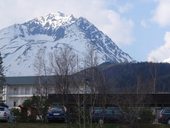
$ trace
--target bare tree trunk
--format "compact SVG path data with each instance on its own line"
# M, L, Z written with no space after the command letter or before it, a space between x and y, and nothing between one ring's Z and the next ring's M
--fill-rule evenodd
M34 68L37 73L37 78L38 82L36 88L36 94L34 94L40 98L39 101L39 106L38 104L37 108L39 115L38 115L41 120L46 122L47 105L47 102L46 104L48 97L48 85L47 70L48 70L46 65L47 65L45 58L45 49L39 49L36 56L34 64Z
M74 73L76 66L76 54L74 53L72 48L66 45L63 45L63 47L59 47L54 51L55 52L50 54L50 61L53 73L55 74L56 78L55 80L56 84L56 89L54 90L58 91L56 93L62 94L62 104L63 106L67 106L68 99L67 95L71 93L70 90L72 88L71 86L72 80L70 80L71 75ZM70 126L67 118L67 127L71 127ZM68 109L67 110L68 112Z

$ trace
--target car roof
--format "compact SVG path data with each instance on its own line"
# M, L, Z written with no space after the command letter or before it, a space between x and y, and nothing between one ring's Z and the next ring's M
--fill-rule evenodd
M3 111L6 109L4 107L0 107L0 110Z

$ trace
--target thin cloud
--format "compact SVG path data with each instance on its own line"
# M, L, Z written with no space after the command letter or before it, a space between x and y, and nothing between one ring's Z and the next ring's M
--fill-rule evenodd
M129 3L124 4L126 5L120 6L118 7L118 11L121 13L126 13L133 8L133 5Z
M170 26L170 14L169 16L170 12L170 0L157 0L156 2L158 3L156 9L154 10L153 17L152 16L153 21L154 21L159 24L159 25L164 27L165 26Z
M107 2L113 2L114 1L116 5L116 0L111 1L111 0L108 1L104 0L1 0L0 3L0 17L1 21L0 24L0 28L2 28L11 25L15 23L21 23L31 19L38 16L42 16L52 12L53 13L60 11L67 14L72 14L76 17L78 17L82 16L88 19L88 20L94 24L101 30L105 33L112 38L112 40L119 44L120 45L124 45L132 43L134 41L133 34L133 22L131 19L123 18L123 17L120 12L111 9L107 7L110 4ZM128 6L127 5L124 7L129 8Z
M141 26L143 26L145 28L149 27L148 26L147 22L145 21L147 20L141 20L141 23L140 21Z

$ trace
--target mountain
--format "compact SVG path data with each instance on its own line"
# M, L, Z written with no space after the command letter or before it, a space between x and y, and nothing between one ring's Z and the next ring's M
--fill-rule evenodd
M155 90L157 94L158 93L169 93L170 91L170 68L170 64L166 63L155 63L144 62L140 63L128 63L120 64L104 63L98 66L99 71L101 71L105 76L106 86L104 86L108 88L107 92L121 93L123 92L127 93L131 92L132 93L136 93L138 86L138 91L141 93L153 93L153 90Z
M63 45L67 45L72 48L82 57L87 51L86 47L94 46L98 54L100 59L100 63L105 62L122 63L133 62L133 60L128 54L124 52L106 35L102 31L98 30L95 26L86 19L82 17L76 18L72 15L66 15L60 12L55 13L57 14L50 14L36 18L24 23L20 24L16 24L0 30L0 49L3 58L5 70L5 76L32 76L36 75L34 68L35 57L37 53L40 48L45 50L45 55L44 57L47 62L49 62L49 53L54 51L58 47Z
M170 93L170 64L168 63L152 63L148 62L128 63L119 63L115 64L113 63L107 62L99 65L95 67L89 68L86 69L74 74L72 79L71 77L70 79L80 80L77 82L80 83L83 81L89 85L96 88L99 92L100 93L111 93L109 94L115 93L119 94L124 93L128 94L128 93L132 94L137 92L141 94L149 93L151 94L155 92L159 94L163 94Z

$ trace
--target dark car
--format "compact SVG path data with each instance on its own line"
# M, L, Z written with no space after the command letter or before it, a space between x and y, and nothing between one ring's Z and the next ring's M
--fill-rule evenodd
M47 114L47 118L48 122L60 122L58 121L62 122L60 121L65 122L66 120L66 113L63 107L52 107L54 108L50 108Z
M111 123L116 122L122 122L124 120L124 116L123 113L119 107L109 107L105 108L99 107L94 107L91 111L91 117L93 122L98 122L99 120L103 120L105 122L109 122L107 123L113 122Z
M158 122L161 123L169 124L170 126L170 108L165 108L161 110L158 118Z

